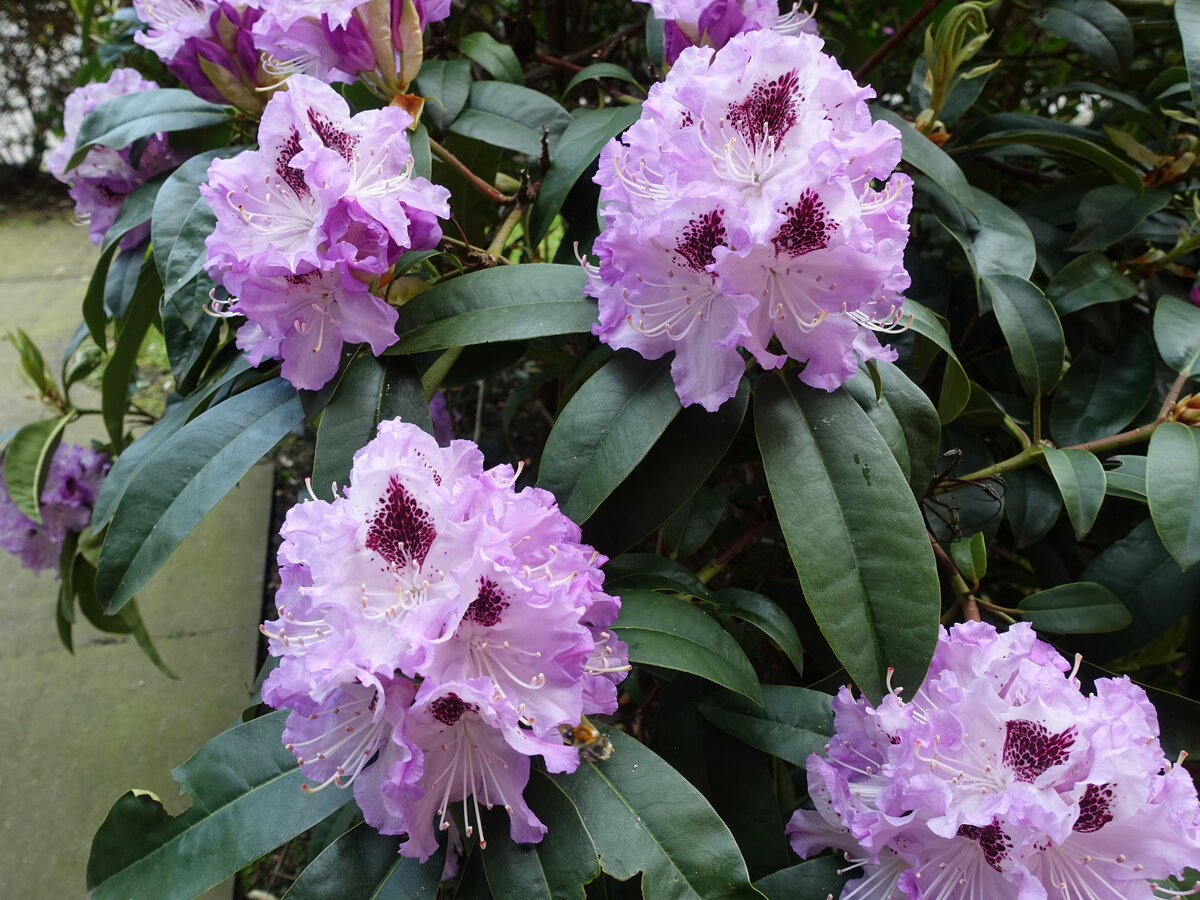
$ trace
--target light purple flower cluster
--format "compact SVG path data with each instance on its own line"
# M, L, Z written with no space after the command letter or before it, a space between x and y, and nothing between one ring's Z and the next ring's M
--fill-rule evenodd
M827 847L839 848L862 866L864 877L848 882L841 898L935 900L969 897L1027 900L1054 898L1151 898L1158 895L1150 882L1200 866L1200 808L1191 775L1163 757L1155 711L1144 691L1125 678L1098 679L1094 694L1084 696L1066 660L1022 622L1001 635L987 623L969 622L942 631L928 676L908 703L892 692L875 708L843 689L834 702L836 732L824 756L810 755L806 772L816 811L797 810L788 826L792 847L805 858Z
M260 89L274 82L261 68L259 50L255 46L252 28L262 15L258 1L234 2L227 0L133 0L134 10L150 29L134 34L134 41L155 53L187 88L203 99L216 103L230 103L246 113L256 116L262 112L265 101Z
M255 366L265 358L283 358L282 375L299 388L316 389L336 373L343 341L366 342L377 356L395 341L396 310L371 292L372 283L390 269L404 251L435 247L442 237L437 218L449 216L448 191L412 174L413 162L406 131L412 117L395 106L351 115L347 104L333 89L310 77L296 74L267 104L258 133L259 150L213 162L201 194L216 214L217 226L206 242L208 273L236 298L227 311L248 318L237 334L238 345Z
M116 150L101 146L92 147L78 166L68 169L67 165L75 149L80 128L86 116L104 101L113 97L156 89L158 83L145 79L133 69L120 68L113 70L107 81L88 84L75 89L67 98L64 110L64 139L47 157L47 168L56 179L70 185L69 193L75 204L77 220L89 224L91 241L98 246L113 222L126 196L147 179L178 164L183 157L168 148L165 135L153 135L146 143L136 166L131 161L131 149ZM134 247L149 236L150 226L146 224L130 230L122 240L122 249Z
M88 527L95 500L110 463L106 455L81 446L60 444L52 457L39 505L41 525L27 517L12 500L7 489L0 491L0 547L19 558L24 567L36 572L56 566L64 540L69 532L79 533ZM0 475L3 475L3 461L0 457Z
M721 49L734 35L762 29L770 29L782 34L817 33L816 23L811 12L802 12L797 2L788 13L781 14L777 0L634 0L650 4L656 18L664 21L664 57L667 65L673 65L685 48L697 45Z
M807 363L799 378L809 385L832 391L856 372L859 358L894 360L895 352L879 344L874 331L898 330L902 290L910 283L903 265L912 180L892 171L900 159L900 135L889 123L872 122L864 100L874 95L821 50L822 40L809 34L786 36L763 30L736 36L722 50L686 49L664 82L653 87L640 120L602 151L597 177L606 227L594 246L601 264L590 270L589 292L599 300L599 322L592 330L611 346L632 348L648 359L676 351L672 371L681 401L714 410L735 393L745 365L738 348L745 348L766 368L780 367L789 357Z
M423 57L423 30L427 24L445 19L451 12L450 0L277 0L260 0L265 15L255 27L257 45L269 55L268 69L281 76L300 72L328 82L352 82L358 79L379 96L388 100L403 92L418 73Z
M601 590L603 557L580 542L580 529L561 514L551 494L534 488L514 492L515 473L507 465L484 471L482 455L472 442L455 440L444 448L420 429L397 419L381 423L378 436L355 455L349 486L334 502L310 501L290 509L281 533L278 619L262 625L271 653L283 659L264 685L265 702L291 711L283 738L317 788L350 786L367 822L385 834L408 834L400 853L425 860L437 849L434 819L443 831L454 825L452 805L461 803L463 830L485 842L478 808L502 805L510 814L510 832L515 842L539 842L546 829L522 799L533 755L542 755L550 772L571 772L579 765L579 751L565 744L558 727L616 709L616 688L628 666L625 647L609 630L621 603Z

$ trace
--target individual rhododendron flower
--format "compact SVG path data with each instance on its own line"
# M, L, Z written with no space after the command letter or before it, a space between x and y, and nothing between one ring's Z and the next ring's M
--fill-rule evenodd
M367 342L377 356L395 341L396 311L372 292L372 288L406 250L433 248L442 238L438 218L448 216L448 191L412 174L413 162L406 131L412 117L394 106L351 116L346 102L328 86L299 74L269 100L258 133L259 150L213 162L201 193L216 214L217 226L206 242L208 273L234 297L225 312L247 317L236 339L253 365L266 358L283 358L282 374L299 388L317 389L336 373L343 342Z
M404 92L420 70L423 57L423 30L427 24L445 19L451 12L450 0L320 0L259 0L266 14L255 27L257 46L268 55L267 68L283 77L300 72L328 82L352 82L358 80L387 101Z
M107 455L76 445L60 444L53 455L39 502L40 524L27 517L12 500L6 488L0 492L0 547L19 557L23 566L35 572L56 566L63 543L68 533L80 533L88 527L96 497L109 466ZM0 457L0 475L3 475L3 459Z
M522 799L532 756L541 756L550 772L572 772L579 764L579 751L564 743L558 727L577 724L587 715L616 711L616 686L629 668L625 647L609 629L621 604L602 590L601 556L580 542L580 530L559 511L552 495L537 489L513 490L516 474L507 465L484 471L482 455L472 442L455 440L444 446L411 423L382 422L377 437L356 454L349 484L332 502L313 500L292 508L281 532L278 618L263 625L271 653L283 658L264 686L266 703L291 710L283 739L317 789L351 786L367 821L385 834L408 834L400 852L425 860L437 849L436 829L450 829L458 806L467 838L482 830L479 808L500 805L509 812L511 836L518 842L538 842L546 829Z
M260 89L278 81L261 69L259 51L255 46L252 28L262 15L258 1L234 2L227 0L133 0L134 9L149 29L135 33L134 41L155 53L187 88L203 99L216 103L230 103L244 112L256 116L262 112L265 101Z
M897 329L902 291L910 282L903 265L912 180L892 171L900 159L900 135L890 124L872 122L864 100L874 95L821 50L822 40L806 33L788 37L762 29L733 38L722 50L685 49L664 83L653 86L639 121L603 150L597 175L606 227L594 246L600 265L589 268L589 292L599 300L599 323L592 330L611 346L631 348L650 359L675 351L672 372L681 401L714 410L735 393L745 364L739 349L750 351L764 368L781 367L789 357L805 363L801 381L831 391L854 374L861 360L896 358L874 333Z
M1098 679L1093 694L1084 695L1066 660L1022 622L1002 634L986 623L968 622L942 632L928 675L916 694L906 703L895 690L874 707L845 688L834 701L836 731L823 756L814 753L807 762L809 788L816 810L797 810L787 828L795 851L806 857L833 846L863 864L864 877L848 883L841 897L946 900L953 898L1151 898L1163 895L1150 883L1200 866L1200 806L1190 775L1162 755L1156 714L1144 691L1126 677Z
M690 46L722 47L737 34L769 28L783 34L807 33L816 34L817 28L812 13L802 11L797 2L788 12L781 14L777 0L634 0L650 4L655 17L664 21L664 57L667 65L673 65L683 50Z
M104 101L113 97L156 89L158 83L145 79L133 69L119 68L114 70L106 82L88 84L74 90L67 98L64 110L64 139L47 158L47 168L56 179L70 185L69 194L74 201L78 221L88 223L92 242L98 246L113 222L126 196L147 179L177 165L183 157L168 148L165 135L152 135L147 141L135 166L129 148L118 150L101 146L93 146L78 165L68 169L67 165L75 149L80 128L87 115ZM132 248L149 236L150 228L148 223L129 231L121 241L122 248Z

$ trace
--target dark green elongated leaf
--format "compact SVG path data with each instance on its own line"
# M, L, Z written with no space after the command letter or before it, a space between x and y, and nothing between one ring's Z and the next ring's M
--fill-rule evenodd
M949 547L950 555L965 580L969 583L977 583L985 577L987 567L986 540L983 532L976 532L966 538L952 542Z
M972 213L976 213L976 195L960 169L951 157L897 114L883 107L873 105L870 110L874 119L886 121L898 129L902 140L902 155L904 160L926 175L958 202L962 207Z
M1147 460L1145 456L1121 455L1110 458L1107 462L1117 464L1115 468L1106 470L1106 492L1110 495L1146 503L1147 499L1146 474Z
M696 552L711 536L725 510L725 500L717 491L701 488L686 501L680 509L663 524L662 533L665 548L672 557L684 556Z
M230 108L210 103L183 89L156 89L112 97L99 104L83 121L76 140L76 148L67 165L68 170L79 164L92 146L100 145L120 149L141 138L158 133L197 128L225 122L231 113Z
M583 68L573 76L564 90L562 96L566 96L574 87L588 80L606 78L613 79L636 85L639 83L629 70L621 66L610 63L594 63Z
M145 181L127 195L115 219L106 232L101 245L101 252L116 243L130 231L150 221L157 195L168 176L164 173Z
M910 329L933 342L948 355L941 392L937 404L937 411L942 424L947 424L957 418L969 401L970 382L953 348L946 327L937 315L916 301L905 300L904 311L910 318Z
M973 188L979 219L979 227L970 237L968 257L978 277L999 275L1026 279L1032 274L1036 258L1036 247L1032 234L1022 218L1011 208L986 192Z
M347 793L335 790L311 794L300 790L305 781L292 754L284 749L281 738L286 710L237 726L212 739L172 775L194 799L190 810L172 819L150 793L129 791L118 800L94 837L87 875L88 896L96 900L136 897L177 900L195 897L254 860L315 824L347 801Z
M1126 326L1121 340L1111 354L1103 355L1089 347L1072 363L1055 395L1049 421L1051 434L1060 446L1080 444L1118 432L1133 420L1148 402L1156 381L1156 363L1154 346L1148 335L1136 326Z
M578 266L538 264L517 266L503 266L472 273L438 284L409 301L401 308L397 328L401 339L388 350L388 354L406 354L466 345L515 340L588 331L596 318L596 304L583 296L584 274Z
M613 743L614 753L603 762L583 762L575 773L547 776L581 816L603 865L604 871L621 881L641 872L643 895L658 900L708 900L712 898L754 898L762 896L750 884L746 865L726 825L699 792L644 745L618 731L601 728Z
M582 524L642 460L681 410L669 372L669 360L647 361L630 352L616 356L585 383L560 412L546 443L539 470L538 486L554 493L564 514Z
M347 484L354 454L375 436L377 427L381 421L398 417L417 425L432 435L433 428L419 376L410 359L402 357L376 358L364 351L356 357L345 370L329 403L322 414L317 434L312 481L314 492L323 499L333 500L333 484Z
M1060 633L1092 633L1116 631L1130 624L1132 617L1120 600L1104 586L1089 582L1079 582L1059 586L1031 595L1019 603L1018 609L1031 620L1036 630Z
M122 320L135 292L145 257L145 244L119 251L109 267L104 288L104 311L118 322Z
M990 134L970 144L970 148L1009 147L1016 145L1026 145L1042 149L1057 151L1082 158L1107 171L1118 181L1128 186L1140 194L1143 187L1141 174L1131 165L1091 140L1045 131L1004 131Z
M523 83L523 76L520 64L513 50L508 46L498 41L485 32L473 32L460 39L458 43L459 51L486 70L497 80L517 84Z
M1136 293L1137 287L1132 281L1117 272L1112 261L1099 252L1090 252L1073 260L1056 273L1046 289L1046 295L1061 316L1095 305L1127 299Z
M465 60L443 60L425 59L414 83L415 92L425 97L426 102L422 114L422 119L430 124L435 132L440 134L456 119L466 104L470 89L470 63Z
M72 419L73 414L56 419L48 419L27 424L18 429L5 448L3 474L6 490L19 510L36 523L41 523L40 500L52 458L61 440L63 430Z
M754 626L778 645L795 667L798 674L803 673L803 649L795 626L782 608L772 600L756 592L737 588L725 588L714 593L713 598L719 612L734 617Z
M129 398L129 387L136 364L138 352L154 318L158 312L161 281L152 260L143 261L139 276L102 378L102 404L103 420L111 442L118 451L124 447L124 418Z
M204 308L209 304L216 285L204 271L200 271L191 279L179 288L161 305L160 312L165 315L175 315L184 326L190 330L195 330L205 316Z
M583 112L563 131L530 215L530 233L535 244L543 239L571 189L597 158L604 144L629 127L639 117L641 106L618 106Z
M604 568L606 590L619 595L622 588L638 588L644 590L673 592L688 597L713 601L713 596L705 584L698 579L689 569L674 560L652 553L631 553L619 556L609 561Z
M712 618L690 603L667 595L649 591L632 589L621 592L622 609L613 628L629 647L629 661L697 675L745 696L757 703L761 702L759 683L752 666L735 640Z
M1133 29L1125 15L1116 7L1104 0L1051 0L1033 19L1038 25L1064 38L1079 47L1112 75L1119 77L1123 75L1130 63L1133 51Z
M171 436L182 428L199 407L210 399L213 393L250 367L240 355L221 375L203 389L170 406L160 420L137 439L116 459L106 476L93 508L92 528L98 530L106 525L131 482L145 461Z
M1030 397L1046 393L1055 387L1061 378L1065 354L1065 342L1061 324L1053 307L1039 289L1025 279L1007 275L990 275L983 278L992 298L992 304L999 324L1012 353L1015 366L1023 388Z
M448 128L452 133L477 140L489 145L515 151L535 159L540 156L542 134L510 118L490 112L468 108L464 110ZM543 96L533 91L528 93Z
M814 618L851 677L869 697L885 694L884 671L893 666L901 684L917 684L923 679L933 649L940 603L940 590L928 536L912 492L877 430L851 397L842 390L829 394L772 376L764 376L756 387L755 422L770 490L789 551Z
M1156 428L1149 444L1146 468L1146 486L1150 512L1160 538L1181 569L1185 570L1200 560L1200 431L1175 422L1167 422Z
M875 366L883 385L883 395L877 401L867 376L861 369L846 385L847 389L863 409L886 442L917 498L924 497L935 469L942 426L936 409L925 393L896 366L882 361Z
M1062 508L1061 495L1054 481L1037 467L1015 470L1004 475L1007 486L1004 495L1004 514L1012 528L1015 545L1018 549L1031 545L1046 535L1057 520Z
M74 576L78 545L78 532L67 531L59 555L57 568L60 580L56 613L56 622L61 640L68 651L73 653L72 631L75 620L75 599Z
M359 823L332 842L308 865L284 895L285 900L382 900L415 900L435 897L442 868L441 853L423 864L414 859L400 856L398 852L399 837L380 834L364 823Z
M663 523L702 485L725 454L741 426L748 406L750 393L748 381L744 378L739 384L738 393L712 414L695 405L685 409L678 415L644 459L600 507L586 524L584 535L589 542L611 556L622 552Z
M1190 375L1200 369L1200 308L1173 297L1164 296L1157 302L1153 323L1154 339L1163 360L1172 368L1181 374Z
M130 482L111 522L101 552L96 583L97 592L110 614L119 609L155 574L170 554L248 469L304 417L294 389L283 379L274 379L237 395L206 411L167 439L144 463L137 479Z
M719 728L753 746L797 766L805 767L809 754L821 752L834 734L831 698L828 694L799 687L772 685L762 685L763 706L757 707L738 696L729 694L717 694L698 704L701 714Z
M1170 201L1170 192L1158 189L1141 191L1123 183L1095 188L1084 197L1078 209L1076 229L1066 249L1076 252L1102 250L1116 243L1135 229L1150 215L1165 206Z
M157 650L141 617L135 601L131 599L116 615L120 616L125 622L139 647L156 667L171 679L179 678L168 666Z
M132 628L121 613L111 616L106 614L100 605L94 590L95 568L80 554L75 558L73 576L73 582L81 611L90 623L101 632L115 634L129 634ZM136 601L132 601L126 608L136 605Z
M551 145L555 142L560 134L574 121L569 112L554 100L541 93L518 84L512 84L502 81L484 81L471 84L465 111L476 111L504 118L523 126L537 136L539 146L535 153L540 151L540 142L543 129L549 132Z
M215 215L199 194L198 186L207 181L207 172L213 160L229 158L238 154L242 148L234 147L208 151L191 158L173 172L163 185L154 204L151 231L155 261L162 279L165 299L169 301L203 270L206 254L205 238L215 229Z
M1200 0L1175 0L1174 6L1175 16L1181 39L1181 44L1187 68L1194 108L1200 111Z
M1085 450L1060 450L1047 447L1044 452L1047 463L1062 495L1066 510L1077 538L1081 539L1090 531L1102 504L1107 483L1102 465L1095 455Z
M755 882L754 886L771 900L797 900L801 898L818 898L824 896L838 896L841 886L851 880L851 875L845 873L846 865L842 856L826 856L810 860L773 873Z
M110 265L119 245L115 242L105 251L101 253L86 290L82 305L82 314L92 340L101 351L107 350L107 338L106 334L107 318L105 310L105 288Z

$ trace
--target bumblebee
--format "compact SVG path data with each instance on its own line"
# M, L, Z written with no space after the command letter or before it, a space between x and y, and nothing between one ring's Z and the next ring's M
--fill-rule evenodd
M601 761L609 758L613 750L612 743L608 738L585 719L575 726L567 725L560 725L559 729L563 737L564 744L576 747L579 752L581 760L590 761Z

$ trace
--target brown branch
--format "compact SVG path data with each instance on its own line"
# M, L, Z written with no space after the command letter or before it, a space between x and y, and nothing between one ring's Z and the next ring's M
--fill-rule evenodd
M874 68L927 17L941 4L944 0L927 0L924 4L886 41L872 54L864 64L854 71L853 76L860 84L870 72Z

